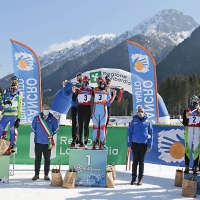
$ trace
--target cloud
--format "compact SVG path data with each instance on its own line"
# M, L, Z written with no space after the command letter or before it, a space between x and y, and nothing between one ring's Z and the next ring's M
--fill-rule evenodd
M90 39L92 37L97 37L94 35L87 35L77 40L72 40L65 42L61 43L57 43L50 45L48 49L42 52L42 55L47 54L53 51L59 51L66 48L66 47L70 47L70 46L75 44L80 45L84 43Z

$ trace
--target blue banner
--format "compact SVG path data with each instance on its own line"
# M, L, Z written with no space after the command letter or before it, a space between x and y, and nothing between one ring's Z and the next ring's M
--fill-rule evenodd
M141 106L145 108L146 113L148 117L152 122L157 123L159 122L158 107L157 89L156 68L154 60L152 56L149 51L142 46L136 43L129 41L127 41L129 55L130 69L131 75L132 89L133 107L133 111L136 115L138 106Z
M15 40L11 39L12 49L13 61L14 71L14 75L18 77L19 79L19 89L23 94L22 112L21 117L21 121L19 121L23 124L31 124L34 116L38 114L41 110L41 83L40 64L39 60L36 54L31 48L24 44Z
M153 126L153 147L151 151L147 152L146 156L145 161L150 163L154 163L167 165L184 166L185 147L184 146L184 131L185 127L183 126ZM193 164L191 158L191 165Z
M184 135L185 126L170 126L153 125L153 147L151 151L146 153L145 160L145 162L157 164L167 165L174 166L184 167L185 165L184 159L185 157ZM190 167L194 166L193 165L193 157L191 154L190 159ZM132 159L132 154L131 156L131 161Z

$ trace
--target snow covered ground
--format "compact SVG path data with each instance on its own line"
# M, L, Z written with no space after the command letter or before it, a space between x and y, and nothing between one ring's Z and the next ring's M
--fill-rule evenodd
M69 200L67 199L75 200L79 200L83 199L86 200L99 199L103 200L108 199L108 200L135 199L152 200L150 199L159 200L169 200L176 199L178 200L183 199L188 200L194 198L188 198L181 195L182 191L182 187L175 187L174 184L175 172L177 167L168 166L151 164L145 163L145 175L143 179L143 186L130 185L131 175L131 171L125 171L125 165L116 165L117 173L117 179L115 182L115 188L82 187L77 187L74 189L69 189L58 187L51 187L50 185L51 181L45 181L43 178L43 170L40 174L40 179L36 181L31 180L34 174L34 165L15 165L15 172L14 176L10 176L9 184L0 183L0 200L45 200L43 199L52 200ZM67 169L68 169L68 165L61 166L61 171L63 178ZM200 199L200 195L197 195L196 199ZM51 165L51 170L53 167ZM43 166L40 167L43 169Z

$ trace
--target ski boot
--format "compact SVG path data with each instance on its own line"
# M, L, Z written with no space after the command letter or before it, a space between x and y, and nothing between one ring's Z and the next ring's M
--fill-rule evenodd
M189 166L186 166L184 172L184 174L189 174Z
M96 150L96 141L93 141L93 145L92 149L95 150Z
M103 142L100 142L99 146L99 150L102 150L103 144Z
M193 175L197 176L198 175L198 171L196 166L194 167L193 168Z
M15 153L16 152L15 145L12 145L10 149L11 153Z

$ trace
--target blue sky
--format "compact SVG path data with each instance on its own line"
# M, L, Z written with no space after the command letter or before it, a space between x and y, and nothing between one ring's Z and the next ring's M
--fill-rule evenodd
M0 70L1 68L0 78L14 71L13 70L13 63L10 39L14 39L27 45L33 49L38 56L42 56L44 52L48 50L51 45L63 43L72 40L77 40L87 35L114 34L118 35L135 26L147 18L152 16L158 12L165 9L175 9L193 17L196 22L200 24L200 0L126 0L33 0L0 0L0 31Z

